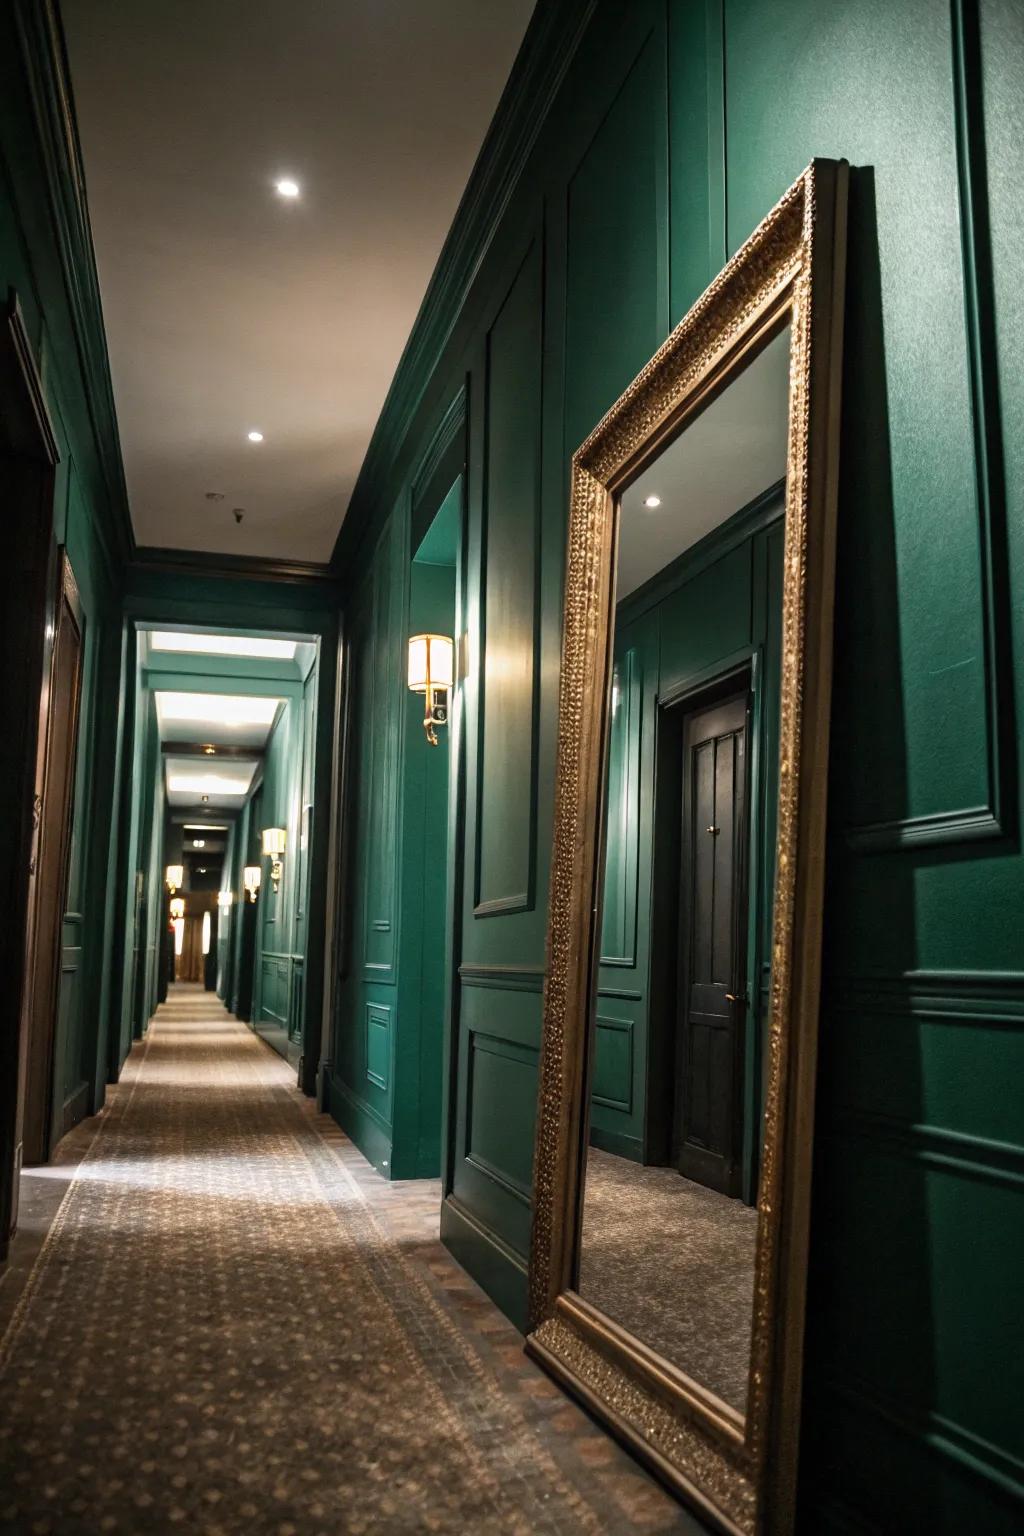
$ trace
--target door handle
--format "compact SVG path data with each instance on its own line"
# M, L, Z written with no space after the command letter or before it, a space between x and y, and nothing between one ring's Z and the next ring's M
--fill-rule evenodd
M749 1000L747 994L738 994L726 993L725 996L728 1001L746 1004Z

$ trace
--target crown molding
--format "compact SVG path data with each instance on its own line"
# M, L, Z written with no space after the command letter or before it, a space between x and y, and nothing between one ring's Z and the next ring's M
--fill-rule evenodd
M355 547L376 507L375 488L397 457L430 380L450 338L476 276L487 253L596 6L597 0L539 0L439 257L374 430L331 559L332 570L340 570Z
M211 552L153 546L135 546L129 562L129 572L163 573L322 586L329 589L337 585L338 576L328 564L257 556L238 556L227 553Z

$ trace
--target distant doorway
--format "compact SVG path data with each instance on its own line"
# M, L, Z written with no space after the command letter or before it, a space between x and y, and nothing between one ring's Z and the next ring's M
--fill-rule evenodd
M678 949L680 964L676 1025L677 1037L673 1161L684 1176L730 1196L740 1195L742 1167L743 1044L745 1023L746 878L748 694L744 692L687 713L682 727L682 787Z

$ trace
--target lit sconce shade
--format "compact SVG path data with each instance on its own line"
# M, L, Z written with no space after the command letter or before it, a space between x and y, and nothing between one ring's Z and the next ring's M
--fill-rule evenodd
M170 905L170 913L172 920L183 919L185 911L185 904L184 899L180 897L176 897L171 900Z
M218 904L221 910L227 911L233 904L234 892L231 890L223 890L218 893Z
M183 952L184 928L184 917L175 919L173 924L174 932L174 950L176 957L180 957Z
M261 885L262 873L260 866L245 866L243 873L243 885L250 901L255 902Z
M453 641L450 637L434 634L421 634L410 637L408 644L408 687L412 692L425 695L424 727L428 743L435 746L438 742L435 726L448 723L448 694L453 685Z
M184 873L183 865L179 864L175 864L166 866L165 875L165 882L172 895L183 885Z
M210 951L212 926L210 910L203 912L201 939L201 948L203 956L207 956Z
M262 831L262 851L265 856L276 858L281 856L285 852L286 842L286 830L281 828L267 828Z
M421 693L438 688L451 689L453 681L453 640L449 637L433 634L421 634L411 637L408 643L408 686L411 691Z

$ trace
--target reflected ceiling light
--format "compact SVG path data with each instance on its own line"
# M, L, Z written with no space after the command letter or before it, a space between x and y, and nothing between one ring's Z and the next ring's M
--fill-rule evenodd
M655 509L661 505L661 499L657 494L653 494L646 497L643 502L644 507L651 509Z
M212 794L223 796L244 796L247 792L250 775L243 780L213 775L200 775L184 773L173 773L168 775L168 788L171 793L202 794L205 800Z
M236 696L195 693L157 692L156 696L159 715L162 721L181 721L239 727L272 724L281 701L275 698Z
M263 441L263 433L254 429L247 433L248 440L253 443L259 443Z
M300 193L300 186L293 178L285 177L275 181L275 189L282 198L289 199L293 199L298 197Z
M203 823L205 824L183 824L183 830L197 832L226 832L228 829L226 825L215 825Z
M151 650L175 652L290 660L294 658L297 647L297 641L224 634L219 635L177 632L153 632L150 637Z

